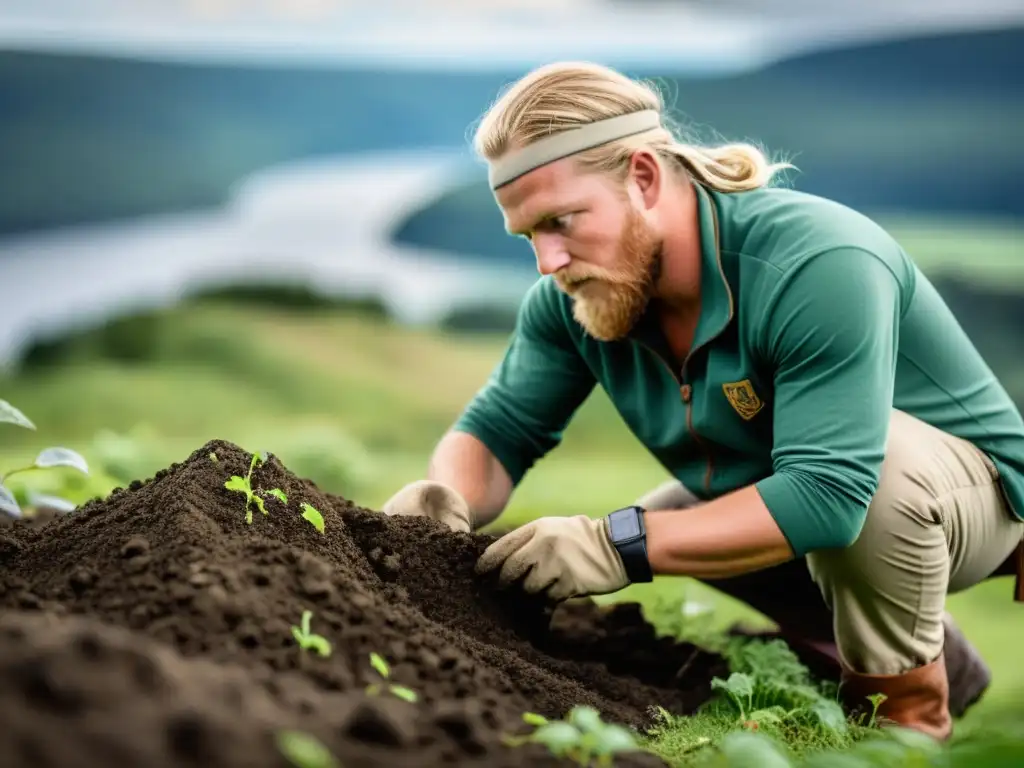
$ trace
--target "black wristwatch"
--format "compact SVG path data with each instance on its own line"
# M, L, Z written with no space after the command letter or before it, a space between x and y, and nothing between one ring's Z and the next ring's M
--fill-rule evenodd
M631 583L644 583L653 581L653 572L648 558L644 517L646 510L642 507L636 505L613 511L606 518L609 535L612 543L622 559L627 575Z

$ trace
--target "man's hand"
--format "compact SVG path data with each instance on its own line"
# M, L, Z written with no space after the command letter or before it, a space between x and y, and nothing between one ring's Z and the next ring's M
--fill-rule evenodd
M556 600L615 592L630 584L621 559L611 542L604 519L592 519L584 515L568 517L547 517L538 519L503 536L488 547L477 561L476 571L482 574L500 567L499 584L506 586L525 576L522 588L529 593L546 592L549 598Z
M449 486L435 481L421 480L409 484L402 488L385 503L382 512L387 515L428 517L444 524L455 532L470 532L472 528L472 516L467 502L460 494Z

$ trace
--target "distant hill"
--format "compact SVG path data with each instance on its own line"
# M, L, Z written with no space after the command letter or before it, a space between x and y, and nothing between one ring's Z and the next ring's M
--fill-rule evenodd
M522 73L479 74L284 67L253 67L147 62L90 56L0 51L0 142L4 183L0 189L0 235L62 225L214 205L224 200L231 185L255 170L288 160L368 150L435 145L464 146L469 129L503 84ZM670 71L630 73L659 79L689 120L716 130L698 129L700 138L752 138L791 159L801 168L795 185L860 206L918 211L959 211L1024 216L1024 141L1024 28L882 43L805 55L750 74L712 79L690 78ZM465 194L487 195L485 187Z

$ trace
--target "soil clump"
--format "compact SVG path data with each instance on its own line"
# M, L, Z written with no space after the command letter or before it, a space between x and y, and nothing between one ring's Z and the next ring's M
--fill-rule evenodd
M675 713L691 713L711 695L710 679L728 674L723 660L689 645L658 638L635 604L603 608L588 599L555 606L473 574L473 564L495 535L453 533L430 520L385 517L294 476L272 455L253 470L253 489L282 491L288 502L269 495L247 525L244 495L224 488L230 475L246 476L251 454L228 442L211 441L180 463L57 519L9 522L0 527L0 651L0 752L10 768L216 765L220 768L290 766L274 742L281 729L297 729L319 738L342 766L472 766L567 765L538 746L508 747L502 735L525 732L524 711L559 719L578 703L597 707L604 719L635 727L651 724L655 705ZM415 691L416 701L366 693L367 685L383 682L369 662L375 652L390 665L390 681ZM330 656L301 651L291 633L306 609L312 612L311 630L331 642ZM618 766L655 766L663 763L647 753L617 759ZM322 513L323 534L301 515L303 501Z

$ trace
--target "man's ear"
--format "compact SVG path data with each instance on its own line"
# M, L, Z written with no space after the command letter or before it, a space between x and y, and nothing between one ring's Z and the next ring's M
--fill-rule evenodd
M637 201L646 209L654 208L661 194L664 176L656 154L647 149L642 148L635 151L630 160L630 177L636 190L641 198Z

